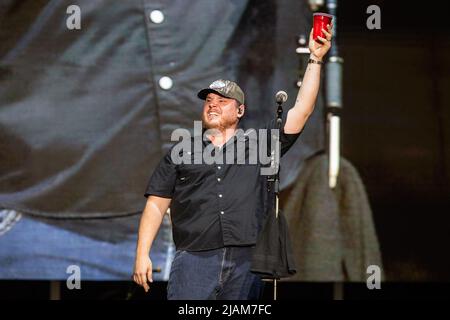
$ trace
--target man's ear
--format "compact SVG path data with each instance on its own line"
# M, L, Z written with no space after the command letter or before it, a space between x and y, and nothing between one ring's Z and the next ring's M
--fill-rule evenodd
M238 115L240 115L242 117L245 111L245 105L241 104L238 108Z

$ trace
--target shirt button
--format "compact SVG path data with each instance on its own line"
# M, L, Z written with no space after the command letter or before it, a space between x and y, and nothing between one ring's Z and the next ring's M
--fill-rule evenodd
M217 181L220 182L221 180L221 178L217 178Z
M162 23L164 20L164 14L159 10L153 10L150 14L150 19L153 23L158 24Z
M171 78L166 76L162 77L161 77L159 81L159 85L162 89L167 90L171 89L173 85L173 82Z
M219 211L221 212L219 213L223 215L224 213L224 211Z
M217 195L221 198L222 198L222 194Z

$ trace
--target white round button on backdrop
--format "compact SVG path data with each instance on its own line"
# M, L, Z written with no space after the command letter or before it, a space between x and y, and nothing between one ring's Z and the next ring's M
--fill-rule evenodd
M170 77L164 76L165 77L161 77L159 81L159 85L162 89L167 90L171 89L173 86L173 81Z
M164 14L159 10L153 10L150 14L150 20L154 23L159 24L163 22L164 20Z

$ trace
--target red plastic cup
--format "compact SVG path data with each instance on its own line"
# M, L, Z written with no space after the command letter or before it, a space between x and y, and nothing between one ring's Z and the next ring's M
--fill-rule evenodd
M326 30L328 30L326 25L331 24L331 23L333 16L329 14L318 12L320 13L314 13L313 16L313 39L316 40L318 36L325 38L326 38L322 31L322 28Z

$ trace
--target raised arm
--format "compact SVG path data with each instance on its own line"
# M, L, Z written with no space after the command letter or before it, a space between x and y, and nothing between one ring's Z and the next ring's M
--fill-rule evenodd
M295 104L287 113L287 119L284 128L285 133L300 133L309 117L313 112L319 90L322 64L308 63L300 89L299 89ZM321 61L331 47L332 29L332 25L328 25L328 31L323 29L326 38L319 37L322 43L313 40L313 30L311 30L309 40L310 58L316 61Z

